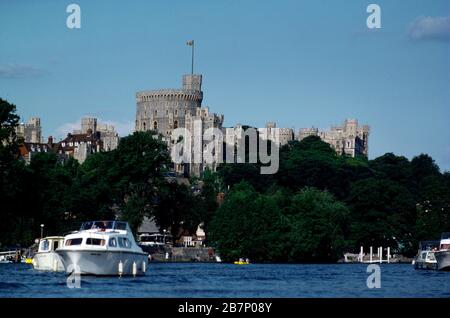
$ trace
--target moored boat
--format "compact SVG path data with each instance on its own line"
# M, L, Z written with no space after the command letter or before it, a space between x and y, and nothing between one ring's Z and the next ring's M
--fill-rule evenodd
M436 270L437 268L437 262L434 253L438 248L440 241L421 241L419 244L419 248L418 253L414 260L413 259L413 264L415 269L419 269Z
M128 223L117 221L90 221L82 224L80 231L70 234L64 237L64 245L56 250L61 259L68 274L73 272L85 275L144 275L147 267L147 255L136 243Z
M442 234L440 243L439 250L434 253L437 261L437 269L441 271L450 271L450 232L447 232Z
M37 253L34 256L32 260L33 267L37 270L50 271L64 271L64 267L59 256L55 251L58 247L62 245L65 237L59 236L50 236L40 239Z

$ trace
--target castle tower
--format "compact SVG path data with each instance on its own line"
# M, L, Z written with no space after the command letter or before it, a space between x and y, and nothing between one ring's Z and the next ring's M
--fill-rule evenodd
M86 133L90 130L94 133L97 131L97 118L88 117L84 117L81 121L81 133L85 134Z
M195 116L199 107L200 109L203 98L203 92L201 91L202 75L184 75L182 79L182 89L164 89L138 92L136 95L136 114L135 131L141 131L154 130L161 134L166 138L170 137L172 130L178 128L185 127L185 115Z
M26 124L24 123L19 124L17 128L16 129L17 135L22 138L23 138L24 142L35 143L40 143L42 140L42 129L39 117L33 117L29 119L29 120Z
M201 91L202 79L202 75L197 75L189 74L187 75L183 75L182 82L183 91L184 90L190 90L197 91Z

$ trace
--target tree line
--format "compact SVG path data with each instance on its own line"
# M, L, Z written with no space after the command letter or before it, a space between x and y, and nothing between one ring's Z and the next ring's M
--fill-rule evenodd
M16 106L0 98L0 246L29 246L40 234L40 224L44 224L44 235L59 235L78 229L82 222L90 220L119 218L128 221L135 232L145 216L154 218L161 229L170 229L175 237L181 225L191 231L198 225L201 218L199 206L188 185L168 181L165 176L171 165L170 158L167 147L155 132L137 132L121 139L117 149L107 152L99 152L89 156L81 165L73 157L62 162L54 152L41 152L33 155L29 165L20 159L19 147L23 141L16 134L16 128L19 123L19 117L16 113Z
M258 261L281 262L325 262L338 260L345 251L358 253L360 246L391 247L394 252L409 256L416 254L419 240L440 239L441 232L450 231L450 173L441 171L429 154L420 154L411 160L389 152L372 160L362 157L338 156L334 150L317 136L311 136L299 141L293 141L280 148L280 167L278 173L273 175L259 175L256 165L222 165L218 172L218 178L230 189L223 204L218 208L212 221L210 234L225 258L232 259L242 255Z
M152 217L161 229L168 229L176 239L182 228L192 232L201 224L206 232L208 244L217 248L223 259L228 262L243 257L262 262L327 262L339 259L344 251L359 251L359 246L390 246L394 251L407 255L414 254L419 240L439 238L441 232L450 230L450 173L441 171L430 156L422 153L411 160L389 153L372 160L361 157L338 156L330 146L315 136L292 142L280 148L280 165L278 173L271 175L260 175L260 164L222 164L216 172L206 171L200 180L191 179L190 185L170 181L165 175L172 165L167 147L155 132L137 132L121 139L117 150L92 154L81 164L71 158L62 163L54 153L40 153L33 156L29 166L19 157L19 147L22 141L14 133L19 121L14 105L0 98L0 245L5 246L17 245L28 246L40 233L40 224L45 224L45 234L59 234L76 229L83 221L118 217L129 222L135 231L145 217ZM199 193L190 188L196 184L202 185ZM218 205L217 198L220 192L225 199Z

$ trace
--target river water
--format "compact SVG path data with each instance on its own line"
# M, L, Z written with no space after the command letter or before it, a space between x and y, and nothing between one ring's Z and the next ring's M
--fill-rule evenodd
M450 272L416 271L410 264L382 264L380 274L381 288L367 288L367 279L371 273L367 273L367 264L331 264L327 265L305 264L282 265L278 264L262 264L240 265L204 263L150 263L146 276L121 278L115 277L81 277L80 288L67 288L67 275L62 273L40 272L33 269L31 265L23 264L0 264L0 297L204 297L373 297L450 297Z

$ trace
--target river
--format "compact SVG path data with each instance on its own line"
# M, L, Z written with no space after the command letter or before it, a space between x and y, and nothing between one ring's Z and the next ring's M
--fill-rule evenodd
M139 277L81 277L80 288L67 288L67 275L62 273L40 272L33 269L31 265L23 264L0 264L0 297L204 297L333 297L450 297L450 272L417 271L409 264L384 264L380 266L380 288L368 288L366 282L370 274L365 264L261 264L239 265L212 263L149 263L147 275Z

